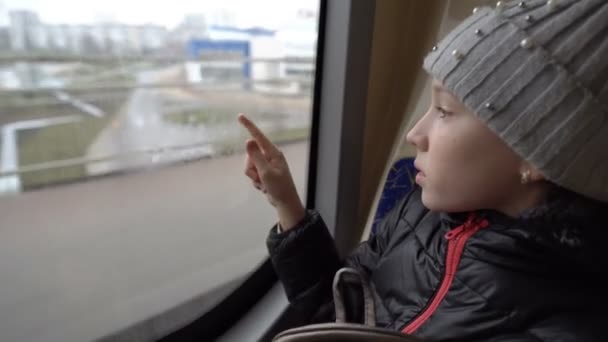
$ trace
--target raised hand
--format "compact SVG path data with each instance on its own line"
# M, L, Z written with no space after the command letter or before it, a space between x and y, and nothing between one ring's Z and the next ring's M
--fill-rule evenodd
M245 162L245 173L251 180L254 187L266 194L269 201L277 210L281 227L285 230L292 228L305 216L305 210L298 195L287 163L283 154L261 131L256 125L243 114L239 114L238 121L247 129L251 136L246 143L246 148L247 154Z

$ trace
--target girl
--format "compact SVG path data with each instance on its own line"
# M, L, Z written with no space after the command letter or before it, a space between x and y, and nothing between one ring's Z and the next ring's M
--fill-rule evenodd
M433 78L432 105L406 136L416 149L417 187L389 213L375 234L341 261L328 231L317 211L305 210L295 190L287 164L280 151L242 114L238 120L253 134L247 144L246 174L257 188L265 193L277 210L279 222L266 239L272 261L290 301L310 322L333 321L331 285L335 271L344 266L354 267L367 275L375 291L377 324L430 340L497 341L605 341L608 333L601 328L608 320L607 308L608 258L602 251L607 239L608 163L608 0L534 1L498 3L496 8L478 9L434 47L424 61L424 68Z

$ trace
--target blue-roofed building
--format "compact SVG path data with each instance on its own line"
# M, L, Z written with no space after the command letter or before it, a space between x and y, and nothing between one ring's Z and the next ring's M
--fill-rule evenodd
M258 91L292 93L300 93L302 81L299 74L292 75L288 70L302 67L302 63L289 63L283 60L287 57L297 57L292 48L286 45L284 40L278 38L277 31L258 27L242 28L229 26L209 25L206 31L206 37L187 41L186 48L189 61L186 65L186 72L191 83L199 83L216 86L236 87ZM309 77L313 74L309 71L315 67L311 59L310 66L306 66L305 76ZM304 54L304 58L310 58L310 54ZM298 77L298 81L289 80Z

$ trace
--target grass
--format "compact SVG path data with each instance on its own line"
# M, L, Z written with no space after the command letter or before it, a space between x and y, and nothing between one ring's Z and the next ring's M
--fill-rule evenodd
M6 91L8 92L0 93L0 107L3 113L1 120L2 123L9 122L12 120L19 121L19 119L11 117L9 118L4 118L5 115L11 116L13 112L17 112L20 114L29 110L33 110L37 103L48 103L57 102L56 98L52 94L48 93L25 92L19 93L15 93Z
M78 122L65 124L21 132L18 137L19 155L19 165L24 166L53 161L84 157L89 147L95 140L98 135L110 122L120 110L128 94L124 94L124 98L114 98L104 101L91 102L109 114L102 118L95 118L84 115L82 120ZM86 165L80 165L32 172L21 173L22 186L24 190L30 190L57 183L72 182L86 177ZM235 111L224 109L198 109L196 110L165 114L164 119L177 124L192 125L211 125L235 121ZM290 129L279 129L267 132L268 137L277 144L307 139L310 133L310 128L294 128ZM218 156L242 152L244 145L245 136L232 136L219 141L214 144ZM272 120L285 116L279 113L257 113L256 119ZM73 113L74 109L65 106L63 115Z
M201 109L189 111L185 111L165 114L164 119L168 122L183 125L189 125L194 126L224 123L235 120L235 112L224 109L218 109L210 108L208 109Z
M234 122L239 109L213 108L207 108L188 111L169 113L164 115L165 120L177 124L194 126L203 125L213 125ZM279 129L272 131L266 133L269 139L275 143L280 144L309 138L310 132L310 127L298 128ZM243 141L248 137L243 135L236 137L227 137L214 143L218 155L227 155L232 154L243 149ZM256 121L269 120L277 120L283 118L286 114L278 113L262 112L248 115Z
M23 166L59 160L83 157L100 132L104 129L117 113L127 97L121 101L106 102L96 104L108 114L102 118L96 118L84 116L82 120L78 122L58 125L21 132L18 137L19 155L19 165ZM22 186L24 190L36 188L49 184L76 180L86 176L86 170L84 165L74 166L23 173L21 177Z
M279 113L263 112L257 113L253 113L242 108L206 108L202 109L199 109L168 113L164 114L164 119L168 122L183 125L197 126L202 125L210 125L235 122L237 113L243 112L247 112L250 117L256 120L277 120L283 118L287 114Z
M266 135L274 144L279 145L292 142L308 139L310 135L310 127L305 127L303 128L294 128L268 132ZM218 155L228 155L244 151L244 141L248 136L244 135L238 138L227 139L216 143L215 146Z
M268 136L270 140L278 144L290 142L309 138L310 134L310 128L294 128L288 129L269 133Z
M82 87L118 87L133 86L136 84L136 80L134 76L129 74L121 74L123 73L101 77L97 77L93 82L88 78L82 79L74 78L69 86L73 88Z

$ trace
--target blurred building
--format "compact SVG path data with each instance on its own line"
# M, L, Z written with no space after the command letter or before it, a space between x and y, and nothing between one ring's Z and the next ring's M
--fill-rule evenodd
M36 35L40 34L40 26L42 25L36 13L29 11L21 11L11 11L9 14L9 20L11 48L13 50L19 51L24 50L28 50L36 48L35 43L43 40L41 36L36 37Z

